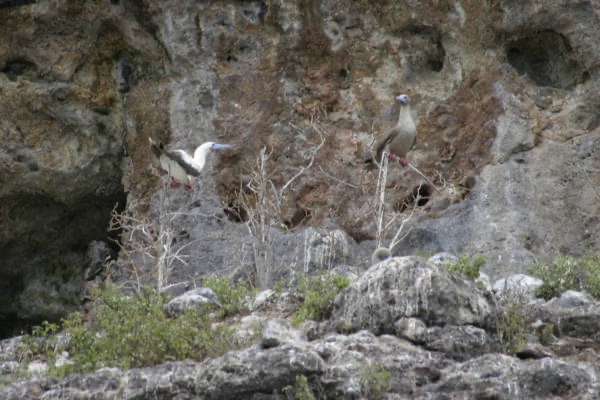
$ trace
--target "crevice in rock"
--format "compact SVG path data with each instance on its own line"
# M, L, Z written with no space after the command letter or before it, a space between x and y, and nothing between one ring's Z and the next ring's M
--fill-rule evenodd
M429 201L432 194L433 189L429 185L421 184L421 185L414 187L412 191L406 196L394 205L394 210L401 213L405 211L414 207L422 207L426 205Z
M291 218L283 222L286 227L290 229L300 226L308 222L312 217L311 211L303 208L298 208L294 213Z
M9 79L15 81L18 76L26 76L31 79L35 79L38 73L37 70L37 66L32 62L22 59L16 59L7 62L0 72L6 74Z
M521 74L527 75L537 86L547 86L562 89L570 89L589 78L589 74L572 49L567 39L562 35L554 31L546 30L524 35L520 38L507 42L505 46L505 51L509 64Z
M238 223L245 223L248 219L248 214L246 210L241 206L233 203L229 203L223 210L224 213L230 221Z
M441 41L441 34L436 30L429 27L414 26L405 30L402 35L407 43L407 48L400 49L407 52L407 61L414 71L419 72L423 72L428 71L438 73L444 68L444 61L446 53Z

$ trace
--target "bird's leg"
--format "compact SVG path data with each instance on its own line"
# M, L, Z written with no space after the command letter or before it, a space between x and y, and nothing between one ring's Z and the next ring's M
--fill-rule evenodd
M400 159L399 157L399 163L404 167L406 167L408 164L408 160L405 158L401 157Z
M192 183L191 179L188 178L188 182L182 186L187 190L190 191L192 190Z
M172 189L175 189L180 187L181 186L172 176L170 177L171 179L169 187Z
M388 159L392 161L396 161L398 158L393 154L388 152L387 155Z

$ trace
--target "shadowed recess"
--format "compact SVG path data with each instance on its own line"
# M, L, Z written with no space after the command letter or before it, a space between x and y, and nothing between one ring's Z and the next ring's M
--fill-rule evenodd
M580 83L584 82L589 76L582 63L577 57L565 37L553 31L543 31L534 33L512 41L508 42L505 47L508 63L521 74L525 75L539 86L547 86L562 89L569 89Z

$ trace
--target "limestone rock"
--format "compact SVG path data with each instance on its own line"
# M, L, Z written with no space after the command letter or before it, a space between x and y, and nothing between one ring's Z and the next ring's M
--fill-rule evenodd
M428 264L419 257L397 257L382 262L371 268L355 281L336 298L333 320L338 331L350 332L367 329L376 334L387 333L395 333L395 323L402 318L418 318L428 326L459 325L469 324L485 328L493 325L493 318L496 309L494 303L480 291L476 284L444 269Z
M516 274L499 280L494 283L493 288L494 291L497 295L517 299L521 299L524 301L532 301L536 298L535 293L536 288L542 285L542 280L534 277L523 274Z
M288 321L284 320L268 319L270 320L265 321L262 327L261 334L261 346L264 348L268 348L275 347L287 342L296 341L302 338L299 331L292 328Z
M200 287L187 292L170 300L164 307L164 312L168 315L174 316L172 315L182 314L185 310L199 307L204 305L215 306L218 308L222 307L218 297L212 289L205 287Z

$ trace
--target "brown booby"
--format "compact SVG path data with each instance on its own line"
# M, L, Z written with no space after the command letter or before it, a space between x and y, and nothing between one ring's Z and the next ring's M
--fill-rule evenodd
M371 260L371 265L374 265L380 262L392 257L391 251L388 248L384 247L379 247L372 253Z
M231 147L230 145L211 142L207 142L196 148L193 157L183 150L175 150L169 151L165 149L163 143L157 143L149 137L152 151L159 160L162 169L167 172L171 179L170 188L178 188L182 185L186 190L191 190L192 178L200 175L205 163L207 152L212 151L226 149Z
M397 124L388 133L383 139L378 142L375 148L376 150L375 160L377 163L381 162L382 153L387 149L388 158L393 161L398 160L402 166L406 166L408 163L406 156L408 152L414 144L416 135L416 127L411 115L410 110L409 99L407 95L400 95L395 98L400 102L400 110Z

